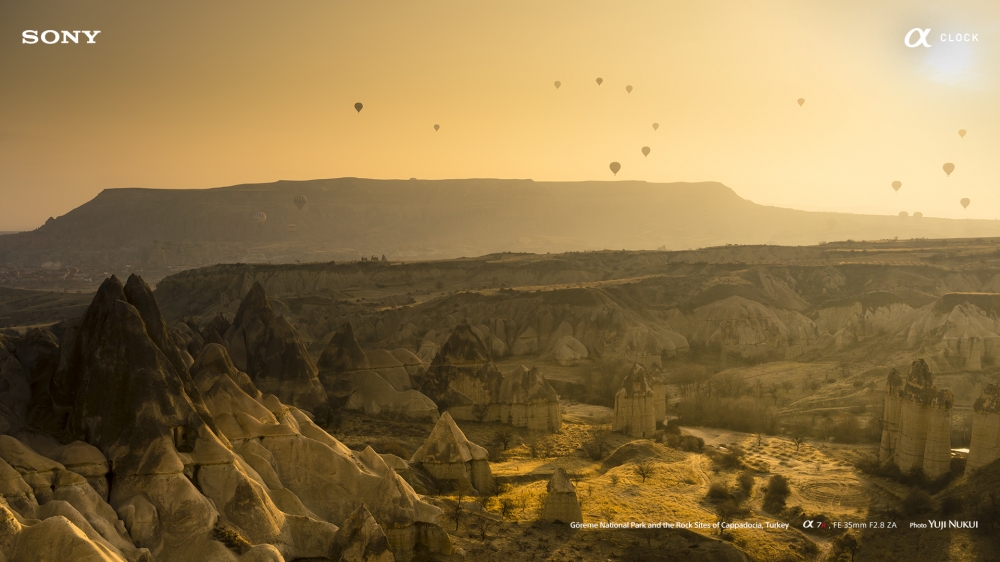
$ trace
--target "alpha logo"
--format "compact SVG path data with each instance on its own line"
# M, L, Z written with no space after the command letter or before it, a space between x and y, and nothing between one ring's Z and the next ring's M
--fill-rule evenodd
M97 35L102 32L99 30L81 30L67 31L47 30L39 32L38 30L25 30L22 34L22 44L37 44L40 40L42 44L51 45L59 43L64 44L72 43L79 44L81 40L80 34L82 33L86 39L85 44L95 44Z
M932 46L927 42L927 37L931 30L930 28L924 29L918 28L914 28L907 33L904 39L904 43L907 47L914 48L922 45L928 48ZM919 37L916 41L913 41L913 37L916 33Z

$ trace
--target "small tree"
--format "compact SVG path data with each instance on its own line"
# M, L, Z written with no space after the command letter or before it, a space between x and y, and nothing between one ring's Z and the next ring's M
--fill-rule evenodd
M500 498L500 514L502 518L507 519L511 518L514 513L516 509L516 503L513 499L508 497Z
M802 424L796 424L791 428L789 436L791 440L795 445L796 452L798 452L801 444L804 443L809 435L809 428Z
M455 523L455 531L457 532L459 528L460 522L462 515L462 509L461 504L464 497L464 490L461 488L459 488L458 495L454 509L451 516Z
M714 508L717 518L719 535L723 536L725 532L725 527L742 511L734 499L729 499L716 504Z
M642 483L645 483L646 479L654 475L657 467L648 459L644 459L634 465L633 469L634 473L642 479Z
M834 542L834 547L839 556L840 553L849 553L851 562L854 562L856 552L860 546L860 542L855 534L851 532L848 532L836 538Z
M505 452L514 439L515 433L511 427L503 427L494 433L493 441L502 447Z
M474 528L481 541L485 541L490 531L494 525L494 521L488 517L482 516L475 521Z
M781 474L772 476L769 480L764 496L763 505L766 510L772 513L776 513L782 510L785 506L785 502L790 493L789 481Z

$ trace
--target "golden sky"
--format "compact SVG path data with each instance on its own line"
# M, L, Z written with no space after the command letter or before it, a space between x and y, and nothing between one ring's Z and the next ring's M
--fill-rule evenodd
M289 0L181 1L12 0L0 3L0 230L31 229L113 187L212 187L239 183L349 176L380 178L529 178L540 180L720 181L756 203L802 209L890 214L920 211L926 216L1000 218L1000 6L998 2L835 1L631 1L531 0L519 2ZM27 29L101 29L95 45L22 45L21 32ZM903 37L913 27L930 28L929 47L906 48ZM978 33L977 43L941 42L941 33ZM607 168L612 160L623 164L616 179ZM940 169L944 162L956 163L950 178ZM894 179L904 183L898 194L889 186ZM957 203L964 196L973 201L967 210Z

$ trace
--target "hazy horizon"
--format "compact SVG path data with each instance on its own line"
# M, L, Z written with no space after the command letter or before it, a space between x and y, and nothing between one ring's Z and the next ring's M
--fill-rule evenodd
M316 178L529 178L539 181L639 180L663 183L717 181L757 204L814 211L890 214L919 211L929 217L994 219L1000 215L1000 196L990 189L1000 176L1000 109L996 107L1000 6L973 2L941 7L928 2L845 3L829 6L773 1L762 7L726 1L669 7L655 3L495 3L481 6L447 1L417 6L303 3L295 6L239 3L120 5L102 1L66 5L50 2L0 6L0 70L11 79L0 95L4 116L0 130L0 231L29 230L86 202L103 189L119 187L198 188ZM101 29L96 45L22 45L24 29ZM902 38L914 27L931 28L931 48L906 48ZM939 33L978 33L977 43L941 43ZM950 178L940 169L944 161L957 164ZM616 178L607 167L612 160L623 164ZM963 196L973 200L967 210L957 203ZM896 179L904 184L898 193L889 186Z

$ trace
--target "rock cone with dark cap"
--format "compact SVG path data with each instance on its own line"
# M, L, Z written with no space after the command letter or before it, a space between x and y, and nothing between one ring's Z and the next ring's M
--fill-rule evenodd
M242 301L232 325L227 330L223 337L227 348L236 366L247 373L262 392L274 394L282 401L310 410L326 400L325 391L318 378L318 370L299 339L295 330L284 318L275 314L260 282L253 285Z
M656 424L654 395L653 390L646 376L646 370L637 363L625 378L620 389L615 397L614 417L612 430L617 431L622 431L633 437L649 437L655 432Z
M475 419L484 417L487 406L498 402L503 376L490 359L490 353L485 339L479 330L466 321L456 328L442 347L428 369L418 381L418 389L437 403L442 412L451 410L452 415L460 419ZM471 401L471 405L459 405L466 402L462 397Z
M387 411L394 411L408 417L436 420L438 414L437 405L425 395L411 388L408 374L403 364L387 351L375 349L376 365L369 359L356 340L350 323L345 323L335 334L325 349L319 361L320 369L320 379L325 387L331 406L363 411L370 414L377 414Z
M912 362L908 375L904 383L900 386L898 373L890 372L887 384L886 406L883 415L884 427L883 442L879 452L891 452L891 456L882 460L894 463L904 472L919 471L929 478L937 478L949 471L951 458L950 445L952 394L949 390L940 390L935 387L929 367L922 358ZM898 433L893 437L891 429L895 427L898 419Z

